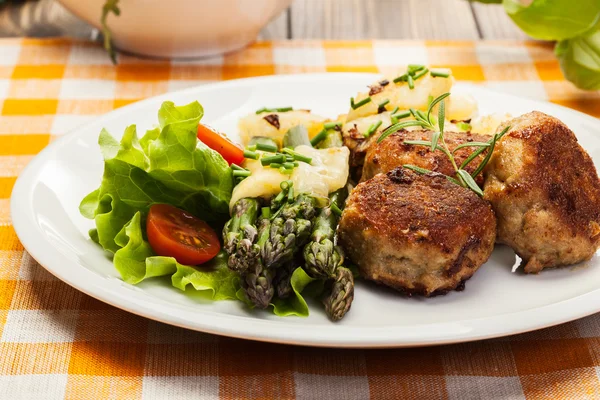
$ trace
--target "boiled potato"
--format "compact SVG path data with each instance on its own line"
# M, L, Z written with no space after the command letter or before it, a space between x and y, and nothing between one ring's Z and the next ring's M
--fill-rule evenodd
M271 138L280 145L284 135L290 128L301 124L306 127L311 138L321 131L327 119L318 115L314 114L307 110L294 110L285 112L265 112L258 114L252 114L240 119L238 125L241 140L243 145L247 145L252 138L258 136Z

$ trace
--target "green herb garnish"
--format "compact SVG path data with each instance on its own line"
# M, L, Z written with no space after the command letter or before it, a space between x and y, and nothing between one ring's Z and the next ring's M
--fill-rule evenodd
M376 141L379 143L396 131L412 126L416 126L427 129L432 131L431 138L429 141L419 140L410 141L405 139L404 144L423 146L427 146L433 151L439 150L443 152L449 159L455 171L455 176L446 176L449 180L466 188L470 189L480 196L484 194L477 184L474 179L483 169L490 159L497 141L501 139L511 127L506 127L502 132L495 134L489 142L472 142L461 144L451 152L445 142L444 135L445 111L445 100L451 93L446 93L431 101L427 113L417 110L411 109L410 114L416 119L396 123L387 128ZM459 148L464 148L467 147L480 147L475 151L459 166L457 166L454 154ZM464 168L487 148L488 151L485 157L474 171L470 175ZM408 164L403 166L419 173L429 173L429 170ZM439 103L437 123L432 115L433 108Z
M375 123L371 124L368 129L365 133L364 135L367 139L369 137L374 133L375 133L378 128L382 125L382 121L380 120Z
M265 143L260 143L260 142L255 145L257 150L273 153L275 153L278 151L278 147L276 145Z
M431 69L430 74L433 77L442 77L447 78L451 75L450 74L445 72L432 70Z
M251 175L251 172L247 170L234 170L233 173L233 177L247 177Z
M260 114L266 112L285 112L292 111L293 109L293 107L289 107L271 108L264 107L256 111L256 114Z
M367 97L357 103L355 103L355 101L353 97L352 97L350 101L350 106L351 104L352 109L356 109L362 106L371 102L371 97Z
M324 124L324 128L328 130L331 129L336 129L341 127L342 123L340 122L329 122Z
M312 162L312 158L303 155L292 150L288 148L284 148L282 151L286 154L288 154L294 158L294 160L304 162L309 164Z
M327 137L327 128L325 128L322 130L310 140L311 145L314 147L315 147L322 141Z
M274 155L272 156L263 156L260 160L261 163L264 167L273 163L277 163L281 164L286 161L284 155Z
M259 156L259 154L253 151L249 150L244 150L244 152L243 154L245 158L251 159L258 160Z

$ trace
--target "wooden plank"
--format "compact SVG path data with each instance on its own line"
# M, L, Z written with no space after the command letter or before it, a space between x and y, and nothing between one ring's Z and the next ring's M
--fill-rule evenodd
M515 39L520 40L529 38L512 22L509 16L505 13L504 8L499 4L490 4L472 3L473 12L483 39Z
M468 2L464 0L295 0L291 7L291 24L292 38L297 39L443 39L454 40L479 38L477 28Z
M284 10L281 14L274 19L263 29L259 35L259 40L279 40L288 38L289 29L288 25L290 9Z

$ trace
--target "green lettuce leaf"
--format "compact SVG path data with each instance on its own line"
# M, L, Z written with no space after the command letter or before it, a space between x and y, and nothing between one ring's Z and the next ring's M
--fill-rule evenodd
M555 51L560 63L562 71L567 79L575 84L579 88L587 90L600 90L600 23L596 28L585 34L575 38L558 42L556 46Z
M138 211L144 216L152 204L165 203L184 209L204 220L211 221L220 221L228 219L228 206L233 186L232 173L227 163L220 155L197 140L196 135L198 123L204 112L198 101L179 107L170 102L164 102L159 112L160 127L149 131L139 140L134 124L127 128L120 143L105 130L100 133L99 143L105 162L104 174L100 187L84 198L80 205L80 211L85 217L95 219L96 229L92 236L104 248L114 253L121 247L115 241L116 236Z
M505 10L514 22L526 33L533 38L543 40L563 40L575 37L591 29L600 19L600 0L503 0Z
M212 300L236 299L236 292L239 286L237 274L227 268L227 255L222 252L206 264L196 267L179 264L173 257L155 256L148 242L144 240L142 232L141 213L137 212L134 216L115 237L115 241L121 248L115 252L113 261L116 268L125 282L132 284L137 284L146 279L161 276L171 276L172 286L184 291L189 284L197 291L210 291Z

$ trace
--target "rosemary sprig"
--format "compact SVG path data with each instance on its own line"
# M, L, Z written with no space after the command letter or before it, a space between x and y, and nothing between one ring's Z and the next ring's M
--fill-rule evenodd
M449 158L455 172L454 176L446 176L447 179L456 184L468 188L480 196L483 196L483 192L474 179L483 169L489 161L494 150L496 142L502 138L510 128L509 126L499 133L495 134L488 142L471 142L458 145L454 150L450 151L445 141L444 133L445 115L445 100L451 93L445 93L430 102L427 113L413 109L408 110L415 120L412 120L394 123L381 134L377 141L379 143L393 133L411 126L418 126L432 131L431 140L405 140L403 144L422 146L427 146L433 151L440 150ZM457 150L462 148L473 147L478 149L468 156L459 167L457 164L454 155ZM477 167L472 173L466 172L465 167L486 150L488 150L487 154ZM402 167L424 174L432 171L413 165L407 164ZM439 104L438 111L437 122L432 115L433 108Z

